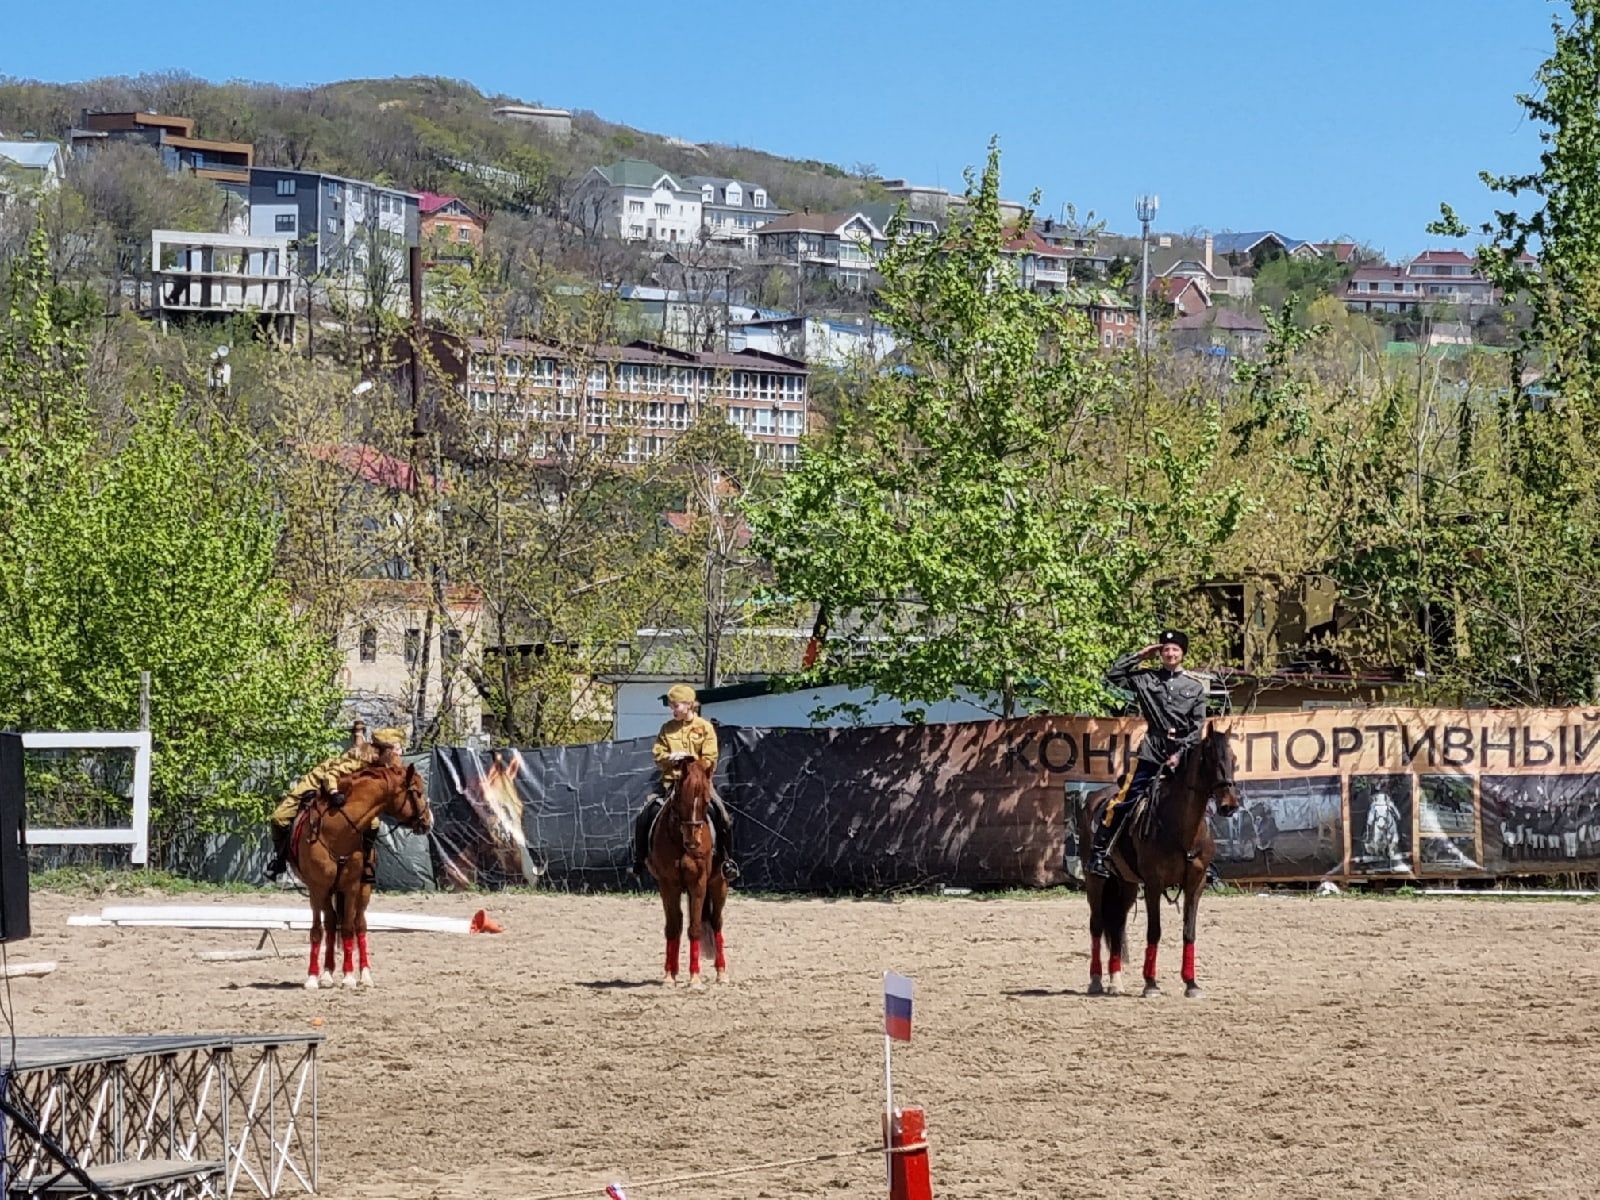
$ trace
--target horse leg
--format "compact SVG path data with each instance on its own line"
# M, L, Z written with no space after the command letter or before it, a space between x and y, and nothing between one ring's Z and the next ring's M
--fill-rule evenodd
M1143 995L1147 997L1160 995L1160 990L1157 981L1157 960L1161 931L1161 896L1158 891L1152 898L1151 889L1147 885L1145 892L1147 919L1147 941L1144 964L1144 986Z
M707 893L707 919L713 934L715 958L714 963L717 981L721 983L729 982L723 931L723 918L729 891L728 882L718 871L712 880Z
M681 908L681 892L676 886L663 882L661 886L661 896L665 911L665 930L666 956L662 983L670 987L676 983L679 971L679 954L683 920Z
M364 986L373 987L368 940L368 931L366 915L372 891L371 885L363 884L358 895L358 904L356 916L356 932L359 960L359 982Z
M323 904L323 922L325 931L324 944L324 962L321 983L322 987L335 987L338 983L336 975L336 948L338 924L338 896L330 891L325 898Z
M1108 971L1107 994L1120 994L1122 965L1126 944L1126 925L1132 897L1124 895L1125 886L1121 881L1108 881L1105 886L1104 903L1107 909L1108 924L1107 929Z
M339 913L339 927L342 946L342 981L345 988L352 989L358 986L359 980L355 963L355 927L356 915L355 888L347 885L340 894Z
M688 921L687 937L689 949L689 987L697 991L703 987L700 971L701 961L701 942L704 932L704 913L708 884L708 879L700 878L691 886L687 895Z
M1090 978L1087 995L1103 995L1105 990L1102 978L1101 940L1104 934L1104 884L1095 876L1091 876L1087 889L1090 912L1091 953L1090 958Z
M307 976L304 986L308 989L316 989L321 985L319 980L321 947L324 929L324 900L313 891L311 897L312 919L310 935L310 956Z
M1206 874L1207 863L1191 862L1184 894L1183 950L1182 973L1186 997L1192 999L1202 998L1203 994L1196 981L1195 957L1198 905Z

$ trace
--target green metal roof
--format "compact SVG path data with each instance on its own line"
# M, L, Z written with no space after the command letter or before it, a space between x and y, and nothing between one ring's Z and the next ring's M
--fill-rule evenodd
M670 178L670 173L644 160L624 159L611 164L597 168L613 186L652 187L664 174ZM678 182L673 177L673 182L676 187Z

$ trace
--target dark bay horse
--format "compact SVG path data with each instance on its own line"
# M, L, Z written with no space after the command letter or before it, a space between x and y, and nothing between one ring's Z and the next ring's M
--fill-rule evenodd
M1200 997L1194 958L1198 904L1216 847L1206 819L1208 803L1214 799L1221 814L1238 808L1233 751L1225 732L1208 725L1199 743L1183 756L1174 772L1162 779L1153 821L1148 823L1137 813L1130 815L1112 851L1112 877L1086 876L1086 887L1090 908L1091 957L1089 995L1119 992L1128 916L1141 884L1145 890L1147 941L1144 966L1144 996L1157 995L1157 952L1161 934L1161 905L1164 891L1181 890L1184 916L1182 976L1187 997ZM1103 819L1106 804L1117 794L1111 787L1088 798L1078 811L1079 845L1089 846L1094 822ZM1104 936L1109 959L1109 982L1102 984L1101 940Z
M700 967L701 940L707 924L714 935L716 977L719 982L726 982L727 973L722 920L730 885L717 865L709 814L712 780L698 759L686 761L681 778L651 829L648 867L657 884L665 911L666 954L663 983L671 987L678 978L680 941L684 923L683 902L687 900L689 949L689 987L701 988Z
M336 926L343 943L343 982L346 987L372 986L366 919L373 883L367 835L374 818L385 812L420 834L433 824L423 782L414 765L402 768L372 765L341 777L344 803L335 807L326 796L320 796L298 817L292 838L294 869L308 888L312 910L311 949L306 987L334 986L334 931ZM319 956L326 928L326 978L320 976ZM354 952L358 943L360 972L356 974Z

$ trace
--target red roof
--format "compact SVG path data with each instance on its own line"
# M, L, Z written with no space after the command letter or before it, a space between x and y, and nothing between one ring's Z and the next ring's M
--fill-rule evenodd
M409 464L372 446L364 444L310 444L305 446L306 452L321 461L339 465L371 485L391 490L412 493L415 489L415 476Z
M425 217L433 214L453 203L458 203L466 210L468 215L478 220L478 215L466 202L455 196L439 194L425 191L419 194L419 211L421 216Z
M1011 252L1021 252L1030 253L1043 257L1063 258L1076 257L1070 250L1047 242L1035 229L1030 228L1018 234L1014 231L1009 231L1012 235L1005 244L1004 249Z
M1336 242L1323 242L1315 243L1315 247L1321 252L1332 254L1336 261L1342 264L1350 261L1357 249L1357 243L1350 241L1340 241Z
M1413 261L1413 265L1420 264L1436 264L1471 265L1475 262L1474 258L1459 250L1453 249L1445 250L1428 250L1417 256Z

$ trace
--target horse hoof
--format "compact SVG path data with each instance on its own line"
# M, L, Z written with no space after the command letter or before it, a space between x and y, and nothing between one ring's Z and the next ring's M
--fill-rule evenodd
M318 976L313 975L306 978L304 986L307 990L317 990L320 985Z
M330 973L319 977L320 981L320 986L324 988L334 988L338 986L338 979Z
M372 974L369 968L362 968L359 974L359 982L364 987L373 987L373 979Z
M1092 996L1100 996L1105 994L1105 988L1101 978L1098 976L1092 976L1085 994Z
M1121 995L1121 984L1120 975L1114 973L1110 978L1106 986L1106 995Z
M1197 984L1192 982L1187 984L1185 991L1185 997L1188 999L1204 999L1204 993Z
M665 988L670 988L674 987L677 981L676 975L669 973L664 973L661 979L661 985Z
M1141 995L1146 998L1153 997L1158 997L1163 994L1157 983L1153 981L1146 981Z
M344 975L342 984L345 989L354 989L358 987L359 981L358 976L354 973Z
M689 989L693 991L701 991L704 987L704 981L700 975L696 974L691 976L689 983Z
M725 969L718 969L716 972L716 979L719 984L725 984L730 982L728 971Z

